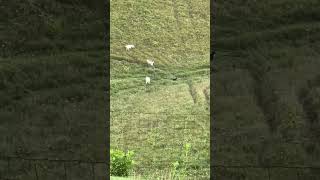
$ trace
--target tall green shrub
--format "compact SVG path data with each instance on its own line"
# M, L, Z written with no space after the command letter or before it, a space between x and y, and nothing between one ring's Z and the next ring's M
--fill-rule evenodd
M129 151L126 153L121 150L115 150L111 149L110 154L111 158L111 162L110 175L113 176L118 176L125 177L129 176L129 174L132 168L134 163L133 158L134 153L133 151Z

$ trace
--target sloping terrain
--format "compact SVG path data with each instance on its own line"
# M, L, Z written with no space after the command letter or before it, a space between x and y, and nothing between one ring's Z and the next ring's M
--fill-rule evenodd
M136 1L132 0L126 1L116 1L111 1L111 125L111 147L116 148L135 151L137 164L134 171L139 174L146 175L171 169L174 162L179 161L180 155L183 151L183 145L191 143L191 150L188 161L188 176L208 179L209 167L209 53L209 22L210 18L209 9L209 1L205 0L189 1L176 0L154 1ZM146 59L153 59L155 63L155 70L148 66ZM136 47L127 52L124 45L133 43ZM146 75L151 77L151 85L145 86L145 80Z
M309 168L285 168L289 167L319 167L320 150L319 137L320 114L319 97L320 40L319 31L320 6L319 1L312 0L308 1L298 0L291 1L285 0L257 1L230 1L217 1L216 29L216 65L217 71L214 75L214 104L215 122L214 133L216 145L213 150L216 165L229 166L230 168L216 168L217 179L275 179L311 179L320 176L320 170ZM242 166L238 169L230 166Z
M42 1L34 0L2 0L0 4L0 132L0 152L1 156L0 179L31 179L37 172L40 179L62 179L65 173L69 173L69 177L80 178L87 178L91 176L90 164L82 163L83 169L79 170L77 165L65 164L66 169L62 171L59 161L52 163L48 162L20 160L18 158L33 159L77 160L98 161L105 160L106 151L105 130L105 88L104 65L106 60L105 51L103 16L95 7L100 1L64 1L46 0ZM18 157L17 161L7 162L8 157ZM12 164L8 168L6 164ZM31 169L25 168L31 165Z

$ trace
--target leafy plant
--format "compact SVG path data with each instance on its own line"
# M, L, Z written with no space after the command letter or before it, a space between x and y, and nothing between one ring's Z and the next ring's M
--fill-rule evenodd
M189 156L191 148L191 144L189 143L185 143L183 147L183 151L179 158L179 160L172 163L173 167L172 168L172 177L175 178L185 178L187 174L187 164L189 161Z
M125 177L129 176L129 174L132 168L134 163L133 159L134 153L133 151L128 151L126 154L124 151L120 150L115 150L111 149L110 153L111 159L111 165L110 172L111 176L120 176Z

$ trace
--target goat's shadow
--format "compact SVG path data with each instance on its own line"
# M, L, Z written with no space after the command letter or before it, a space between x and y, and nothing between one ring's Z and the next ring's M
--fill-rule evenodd
M148 86L146 83L145 88L145 92L150 93L152 89L150 83Z

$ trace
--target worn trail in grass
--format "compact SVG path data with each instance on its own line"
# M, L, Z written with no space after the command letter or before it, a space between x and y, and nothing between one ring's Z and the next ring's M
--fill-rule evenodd
M205 0L189 1L173 0L157 1L111 1L111 147L135 151L137 164L134 170L143 175L147 175L157 170L172 169L172 163L179 160L179 156L182 152L182 148L185 143L191 143L192 149L190 156L188 170L190 176L208 178L209 168L209 108L204 89L208 88L209 84L209 1ZM146 59L153 59L155 63L155 70L147 66ZM145 76L151 76L151 86L145 87ZM135 48L129 51L125 51L125 44L135 44Z

